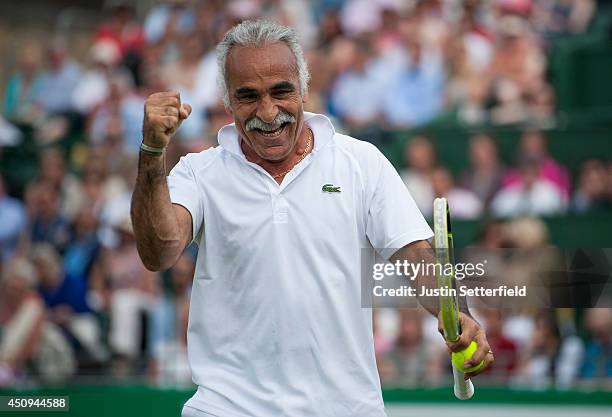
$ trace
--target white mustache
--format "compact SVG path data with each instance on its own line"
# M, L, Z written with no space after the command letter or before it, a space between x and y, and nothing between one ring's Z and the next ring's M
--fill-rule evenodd
M277 115L272 122L269 123L265 122L256 116L247 121L246 126L247 131L251 131L257 129L267 132L275 131L281 127L285 123L291 123L295 122L295 117L291 114L285 111L280 110Z

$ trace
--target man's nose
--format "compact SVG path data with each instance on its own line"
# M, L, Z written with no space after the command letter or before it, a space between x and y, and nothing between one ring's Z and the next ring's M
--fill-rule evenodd
M268 95L266 95L260 100L257 111L257 116L263 121L267 123L272 123L278 114L279 110Z

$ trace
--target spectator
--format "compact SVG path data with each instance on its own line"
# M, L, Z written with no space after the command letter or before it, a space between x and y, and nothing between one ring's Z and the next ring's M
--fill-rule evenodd
M113 155L108 153L103 149L90 148L87 153L87 157L89 161L83 168L82 175L82 194L83 200L79 208L90 206L96 212L102 209L108 201L128 191L128 186L123 178L117 174L113 175L109 174L109 169L113 167L109 159L117 159L114 162L118 165L115 169L120 169L120 164L125 162L125 157L122 159L121 153Z
M39 120L42 115L41 111L36 102L37 97L39 97L42 86L41 68L42 66L42 52L38 44L31 43L23 46L19 53L17 60L18 69L10 78L6 87L4 98L4 113L7 118L13 121L28 124L34 124Z
M109 167L109 171L113 172L116 165L120 163L128 156L124 148L123 127L120 115L116 114L109 114L107 119L103 117L102 122L96 128L95 138L91 136L92 141L99 141L95 150L90 147L87 151L87 155L94 154L98 154L95 156L103 156L104 161ZM108 158L111 154L114 158Z
M418 22L418 37L423 40L424 47L429 48L443 48L449 41L451 34L451 28L456 24L455 20L439 0L421 0L416 2L412 12L415 18Z
M564 198L559 189L550 182L540 178L539 174L540 168L538 161L531 159L527 159L521 162L520 169L520 178L519 182L513 182L503 188L494 198L491 204L492 213L496 216L501 217L516 217L522 215L549 216L563 213L564 207Z
M210 45L204 45L204 50L199 61L197 71L195 75L194 86L192 91L193 97L192 105L209 112L218 103L222 100L222 94L217 83L217 75L218 69L215 48L210 46L218 43L223 37L226 30L230 30L229 22L223 22L213 26L215 29L211 31L210 36L211 40Z
M393 343L393 339L388 333L384 331L384 323L389 323L388 314L386 318L380 310L372 309L372 316L373 320L372 324L374 341L375 348L375 352L377 356L381 356L387 353L391 348ZM391 317L395 317L394 315Z
M312 49L304 54L309 68L317 68L316 72L311 73L311 78L309 82L308 100L305 104L305 111L316 113L325 113L328 109L327 99L329 94L328 89L334 75L334 69L328 60L328 56L322 51L318 49ZM333 109L329 109L330 117Z
M353 36L373 32L378 27L380 27L381 19L383 10L388 7L391 2L380 0L373 1L369 0L349 0L344 2L340 14L341 23L343 31Z
M465 29L462 42L450 43L449 50L450 72L445 95L446 105L450 107L457 107L459 121L471 124L483 123L487 120L486 107L487 95L490 83L488 72L493 49L488 38L479 33L469 32Z
M375 352L377 367L380 379L383 384L387 384L387 381L392 381L397 378L397 371L394 363L386 359L386 355L392 347L393 339L390 335L386 334L383 330L383 326L381 322L386 320L379 318L383 313L378 309L372 309L372 324L374 343ZM386 310L395 313L395 310Z
M580 365L583 358L584 348L579 338L573 336L562 337L555 319L553 315L548 313L540 313L536 318L534 331L519 373L516 382L523 386L527 386L537 389L543 389L551 387L566 389L573 385L578 374Z
M343 36L338 36L331 44L326 52L326 62L330 75L328 84L325 89L330 90L333 85L333 80L341 74L350 70L353 60L356 46L355 42L351 38ZM325 94L331 94L328 90ZM327 104L331 107L331 102Z
M587 310L585 318L585 326L588 333L589 337L586 347L586 352L582 366L581 375L585 378L592 380L598 379L602 381L612 378L612 309L608 308L593 308Z
M73 107L78 112L84 116L88 116L98 106L107 99L110 93L110 80L114 72L118 72L117 66L121 56L121 52L118 46L110 40L101 40L91 46L89 53L92 63L92 67L84 73L75 88L72 94Z
M539 86L544 78L544 71L546 67L546 62L542 47L532 32L527 20L514 14L506 14L501 17L497 23L498 31L498 38L490 71L490 75L492 79L491 89L492 101L492 118L494 123L514 123L524 121L529 118L528 108L523 98L536 86Z
M384 357L393 371L388 373L388 378L385 382L391 384L395 384L408 387L413 387L418 385L433 386L439 384L444 369L442 364L448 357L441 344L433 345L423 336L423 318L420 310L412 309L400 309L400 316L399 333L393 347Z
M78 64L68 56L67 46L63 40L55 40L48 49L48 68L41 74L41 86L36 101L47 114L54 115L67 113L73 111L72 94L81 76L81 70Z
M188 0L167 0L152 8L146 18L144 24L144 32L145 40L149 43L166 43L175 41L181 36L192 31L196 24L195 16Z
M191 374L187 359L187 329L189 302L195 262L191 255L184 254L170 271L170 293L159 300L152 312L150 346L150 352L152 359L150 370L158 384L165 386L188 386L191 382Z
M232 115L226 110L221 100L220 100L207 110L208 119L207 130L205 134L205 139L198 151L217 145L217 138L216 134L221 127L233 123Z
M319 21L319 32L318 47L321 49L326 49L330 47L335 40L343 35L343 32L338 11L332 8L325 10Z
M307 0L250 0L254 7L255 11L254 15L249 17L260 18L280 22L295 29L298 34L301 43L305 49L311 48L316 42L318 28L314 22L312 2ZM234 14L234 17L241 18L240 14Z
M534 4L534 0L497 0L493 2L494 6L501 15L514 15L523 17L529 15L533 8Z
M22 258L15 258L6 268L0 281L0 387L10 386L23 376L24 366L34 359L42 336L44 317L44 308L41 299L33 289L36 282L36 272L30 263Z
M479 134L474 136L470 140L469 147L470 167L468 171L464 173L462 184L466 189L472 191L485 205L488 205L494 194L498 189L501 183L504 173L504 169L499 159L497 145L494 139L490 136L486 134Z
M431 177L435 167L436 161L436 156L434 146L430 138L422 135L414 138L406 142L404 149L404 159L407 167L399 173L409 191L412 195L420 211L427 217L431 217L432 213L432 203L434 195Z
M519 368L523 358L525 349L531 342L532 335L534 334L535 328L534 312L532 308L525 307L516 309L506 316L503 325L503 333L504 337L513 342L518 347L519 353ZM515 374L520 370L517 368Z
M560 275L555 275L554 271L560 271L564 269L564 259L560 258L560 252L551 248L549 240L549 234L545 223L538 218L520 217L507 222L504 227L504 249L510 249L502 252L503 262L499 271L497 284L510 286L525 286L530 289L525 296L521 298L521 305L540 305L544 303L553 304L555 300L548 297L555 297L556 293L551 293L544 291L554 285L559 283L554 280ZM518 339L526 334L522 334L511 338Z
M401 69L395 74L390 74L382 100L382 110L384 118L391 126L402 127L412 127L421 125L432 120L441 113L443 104L445 79L442 57L439 51L434 49L426 49L422 42L413 38L405 41L405 60Z
M113 43L120 52L122 59L126 59L129 54L139 54L144 42L144 36L142 28L140 24L134 17L134 11L130 6L123 4L119 4L111 10L110 16L102 22L98 28L94 37L94 44L101 40L109 41Z
M449 171L445 168L441 167L437 167L433 172L431 177L433 190L435 197L446 197L449 205L452 209L453 217L460 219L475 219L482 214L483 205L476 195L469 190L460 188L455 186L453 178Z
M118 161L113 161L109 157L109 163L114 172L112 176L105 181L105 193L104 203L98 215L100 226L98 231L98 235L103 246L107 248L114 248L118 246L121 240L120 226L129 212L132 191L136 180L137 172L137 159L129 157ZM107 193L107 190L112 190L112 193Z
M355 130L378 121L380 113L380 95L383 90L383 81L381 77L381 72L372 58L372 51L367 41L351 41L351 60L349 68L338 76L332 88L330 98L330 104L335 114L351 129Z
M593 0L576 0L572 1L562 0L553 0L544 2L534 2L534 8L532 17L536 30L544 36L549 38L571 33L579 33L585 31L588 27L594 15L597 3Z
M62 252L68 242L69 236L68 222L61 213L59 208L60 202L60 197L56 187L48 182L38 182L31 185L27 192L27 204L29 219L29 232L31 243L48 243L53 245Z
M386 52L396 48L401 44L401 37L399 29L400 27L401 16L398 9L391 8L387 8L382 10L381 23L373 37L373 44L376 51L381 55L385 55Z
M556 161L550 154L546 137L542 132L533 130L527 130L522 134L519 147L519 161L524 160L531 160L538 164L538 178L549 182L557 188L563 199L563 208L568 204L571 185L569 171ZM509 170L503 182L503 186L510 186L520 182L520 170Z
M578 182L578 186L574 194L572 202L572 209L574 212L581 213L591 210L610 208L612 203L608 195L608 180L607 169L603 162L597 159L591 159L582 163Z
M200 59L204 51L202 41L192 34L186 34L180 49L180 52L177 60L166 63L162 68L162 77L164 84L173 89L187 91L193 95L196 78L196 75Z
M59 192L59 204L61 215L67 219L71 219L82 203L83 196L82 191L81 182L78 176L72 173L68 172L66 159L63 150L56 148L48 148L42 151L39 163L38 176L37 181L47 183Z
M483 225L478 238L477 246L487 251L499 249L503 248L506 243L506 237L504 231L505 224L502 221L488 220Z
M541 219L526 217L518 217L504 223L504 248L511 248L526 249L526 252L549 247L549 233L546 224Z
M214 50L208 50L200 59L194 81L194 86L192 91L193 95L193 103L201 109L208 110L215 105L215 103L221 100L221 93L216 83L217 75L217 67L216 54Z
M60 257L53 247L47 244L34 245L31 251L31 257L36 269L39 280L39 290L48 310L47 314L50 322L57 326L67 338L67 343L74 340L73 347L77 352L81 350L85 352L90 360L101 362L107 359L107 352L102 345L100 327L87 302L87 282L82 277L65 274L62 268Z
M547 83L542 80L533 84L531 89L526 96L526 102L530 110L531 116L531 120L535 123L541 125L546 125L550 126L552 121L554 123L556 99L554 89Z
M88 284L89 274L100 249L100 243L97 234L97 219L94 212L91 207L84 207L76 215L71 228L71 237L63 257L63 267L66 275L72 277L78 277L79 280Z
M517 345L503 334L504 317L501 309L485 308L480 308L479 315L484 318L484 326L487 333L487 337L492 351L495 352L495 362L491 368L485 374L486 378L496 383L507 383L515 371L518 365L518 349Z
M478 74L483 74L489 67L492 61L494 52L494 34L486 26L482 21L482 17L479 13L478 4L479 0L474 1L464 1L462 6L463 8L461 18L458 26L460 35L457 39L460 45L464 48L466 56L466 64L468 68Z
M25 208L19 199L13 198L8 195L5 185L4 179L0 174L0 217L3 221L0 221L0 265L12 258L16 251L21 233L25 230L27 220Z
M146 270L138 255L129 218L125 218L117 227L119 242L116 248L104 248L92 272L91 278L96 304L105 309L110 317L109 344L115 356L113 362L113 373L119 377L127 376L134 370L143 347L145 331L144 323L148 321L152 309L156 302L159 291L157 274Z
M201 39L206 48L216 44L218 41L214 33L217 32L226 24L226 2L219 0L213 0L204 2L200 1L195 3L195 12L196 16L195 31L195 36Z
M0 147L13 146L21 144L23 137L23 132L14 125L6 120L0 114ZM0 151L0 158L2 153Z
M144 99L135 91L133 81L129 73L122 71L118 71L113 73L109 81L109 89L108 96L104 102L100 104L92 116L90 136L92 143L98 145L103 142L107 136L111 123L116 123L121 132L122 142L122 152L133 155L137 154L141 140L141 132L143 120L142 109L144 105Z
M188 34L181 45L178 59L164 65L161 71L162 82L170 88L181 93L181 100L192 104L192 110L191 117L182 123L180 132L177 134L184 140L200 140L205 130L205 112L199 101L194 99L199 96L196 90L198 79L198 73L200 69L203 47L202 42L198 37L193 34ZM216 71L211 75L215 81Z

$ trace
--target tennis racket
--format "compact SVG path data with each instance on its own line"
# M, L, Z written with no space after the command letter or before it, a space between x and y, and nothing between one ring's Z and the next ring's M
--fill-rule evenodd
M442 292L439 298L442 326L446 341L455 341L459 339L461 333L459 312L455 278L453 273L446 274L447 268L443 265L454 264L453 249L453 239L451 229L449 205L446 198L435 198L433 208L434 230L434 242L436 263L443 266L435 268L436 272L437 285L439 289L455 289L454 295L441 295L450 291ZM470 379L464 380L464 373L457 369L453 363L454 393L459 400L469 400L474 394L474 387Z

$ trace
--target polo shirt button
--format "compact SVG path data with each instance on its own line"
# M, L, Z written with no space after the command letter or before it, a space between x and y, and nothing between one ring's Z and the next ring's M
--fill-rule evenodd
M279 213L275 212L274 215L274 221L277 223L287 223L288 221L288 213Z
M273 213L275 222L284 223L288 222L288 205L286 199L280 194L275 200L274 204Z

